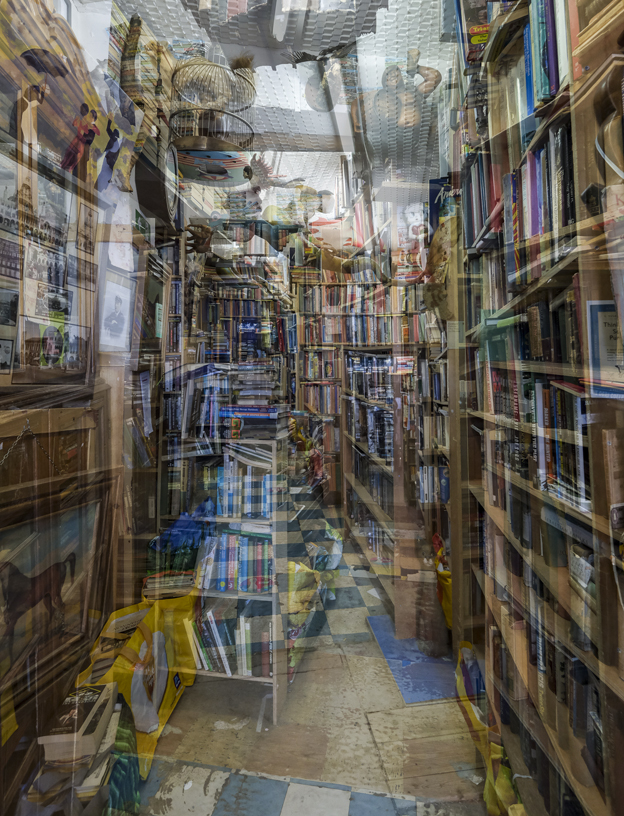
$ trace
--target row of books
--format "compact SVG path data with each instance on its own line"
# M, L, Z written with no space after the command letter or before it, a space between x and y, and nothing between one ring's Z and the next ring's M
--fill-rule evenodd
M356 442L365 443L368 453L383 460L389 465L393 465L394 439L394 417L392 412L376 407L360 404L355 400L347 400L346 405L346 426L349 434L353 436Z
M222 292L216 291L216 297L220 300L219 304L220 315L223 317L247 317L251 316L255 317L268 318L276 314L280 315L280 301L264 299L260 297L252 298L244 297L244 293L249 290L243 289L243 290L235 290L237 294L241 291L240 297L236 298L232 295L228 295ZM226 287L218 287L217 290L224 290ZM260 293L261 295L261 290L254 290Z
M346 387L357 395L367 399L383 402L391 401L393 397L392 373L393 369L393 358L387 355L346 352L345 356L346 376Z
M372 285L348 284L343 286L321 285L311 286L307 285L301 286L299 290L299 302L301 312L319 314L341 314L345 313L368 314L388 314L392 312L391 288L380 284Z
M426 504L440 502L446 504L450 498L450 491L449 470L448 466L425 465L423 464L418 467L418 496L421 504Z
M310 380L339 378L341 370L340 357L339 349L333 348L325 349L307 349L303 350L301 376Z
M302 383L302 393L304 405L308 410L321 414L339 414L341 406L341 386L331 381L315 383Z
M500 628L492 624L489 629L490 663L489 670L506 705L501 705L501 719L508 722L509 709L518 713L524 722L536 725L541 721L552 729L553 737L547 737L543 728L531 728L534 736L546 737L541 744L554 760L556 754L550 744L554 738L562 750L568 751L574 743L582 761L571 770L578 780L590 776L603 795L609 792L609 779L606 765L608 741L615 735L611 732L622 712L622 702L614 695L603 696L600 680L570 648L571 644L582 650L591 650L591 641L577 624L578 612L555 596L513 548L506 551L504 535L490 535L492 554L488 556L487 570L495 582L493 603L499 607ZM607 697L610 705L605 707Z
M385 473L364 453L354 446L352 459L353 465L353 474L356 479L368 492L373 500L388 516L393 517L394 507L394 485L392 476Z
M506 427L486 432L488 463L493 467L501 466L529 481L539 490L544 490L582 510L591 508L591 491L587 429L587 414L585 393L582 387L574 383L525 372L522 376L509 377L510 372L490 369L488 391L491 395L492 413L506 420Z
M288 321L286 317L247 315L233 315L229 317L222 317L219 322L205 326L204 357L217 362L234 362L261 359L272 353L288 353L291 349L289 345Z
M182 315L182 282L177 280L171 281L169 301L169 315Z
M207 537L197 557L196 576L196 586L201 590L259 593L270 592L273 585L273 547L270 533L242 527L241 529L226 528L218 535Z
M275 502L275 490L277 475L270 471L271 465L270 453L266 460L249 457L250 452L247 445L242 450L235 442L224 446L224 463L217 471L217 515L225 517L271 518L274 510ZM259 461L259 466L249 463Z
M181 349L183 330L181 320L179 317L170 317L168 324L167 335L166 352L170 354L173 353L180 353Z
M273 677L273 622L270 605L260 601L219 600L207 604L198 599L194 620L185 620L185 626L197 668L233 676Z

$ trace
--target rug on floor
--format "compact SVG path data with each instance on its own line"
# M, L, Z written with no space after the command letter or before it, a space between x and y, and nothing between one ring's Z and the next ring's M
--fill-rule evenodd
M436 658L427 656L419 650L415 639L396 639L394 633L394 624L389 615L368 616L367 621L386 660L406 704L420 703L430 700L437 700L455 696L455 684L454 661L450 658Z

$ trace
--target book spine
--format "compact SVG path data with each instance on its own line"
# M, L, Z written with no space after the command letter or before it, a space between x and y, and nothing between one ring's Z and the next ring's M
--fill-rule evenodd
M260 594L263 590L263 545L262 540L258 539L256 543L255 562L256 586L256 591Z
M556 30L554 6L553 0L544 0L545 10L546 36L546 43L548 58L548 66L549 88L551 97L556 95L559 89L559 79Z

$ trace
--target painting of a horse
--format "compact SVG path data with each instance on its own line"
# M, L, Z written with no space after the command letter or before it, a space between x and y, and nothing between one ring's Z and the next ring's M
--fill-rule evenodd
M4 619L6 626L5 636L8 638L11 651L15 627L20 617L43 601L49 615L49 623L52 622L55 609L63 614L65 606L61 595L69 567L70 581L74 583L76 564L76 555L72 552L62 561L56 562L40 573L32 577L23 574L17 566L9 561L0 561L0 583L4 604Z

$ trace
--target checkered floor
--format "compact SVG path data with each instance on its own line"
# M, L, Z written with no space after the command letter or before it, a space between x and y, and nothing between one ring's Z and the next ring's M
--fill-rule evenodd
M331 636L336 643L360 643L373 639L366 621L367 616L389 614L392 610L381 582L373 573L368 560L356 544L345 538L342 543L343 552L335 582L334 598L323 592L322 605L304 636L308 638ZM303 507L294 521L288 522L287 541L279 555L287 555L289 560L302 560L306 562L308 558L306 543L327 544L325 535L326 523L341 533L345 532L341 507L323 505L319 489L308 492L305 487L302 492L294 494L293 514L299 508ZM287 590L286 586L280 586L280 591Z
M483 816L483 804L474 802L441 803L420 801L414 796L393 796L357 789L344 785L313 782L301 779L271 777L267 775L237 772L176 761L160 761L155 762L147 782L143 787L141 801L141 813L162 816L182 816L186 814L200 814L204 816Z

